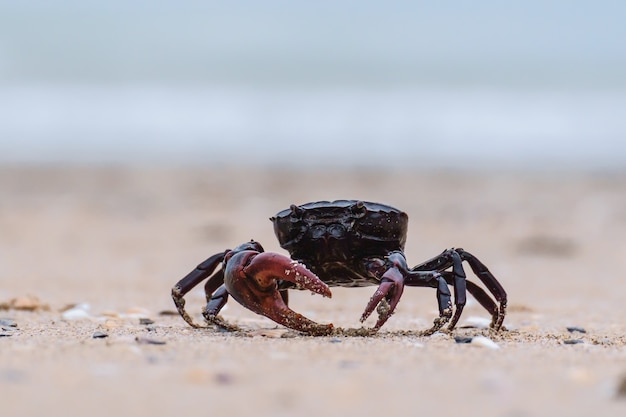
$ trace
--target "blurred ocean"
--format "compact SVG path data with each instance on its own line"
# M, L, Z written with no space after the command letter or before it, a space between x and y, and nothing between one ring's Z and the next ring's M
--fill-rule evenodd
M0 164L74 163L95 164L208 164L361 165L475 168L624 170L626 159L626 1L528 1L518 3L453 1L437 4L414 2L317 2L191 1L183 2L11 1L0 0Z

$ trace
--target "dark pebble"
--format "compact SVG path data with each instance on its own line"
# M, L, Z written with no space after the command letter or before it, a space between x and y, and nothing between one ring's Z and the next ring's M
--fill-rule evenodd
M582 333L587 333L585 329L581 327L575 326L570 326L572 327L567 327L567 330L571 333L577 332Z
M7 327L17 327L17 323L14 321L10 319L0 319L0 326Z
M581 339L567 339L569 340L564 340L563 343L566 344L572 345L575 344L581 344L585 342Z
M163 345L167 343L164 341L148 338L140 337L136 337L135 339L137 343L142 344L146 344Z
M216 382L221 385L228 385L233 383L234 379L232 375L227 373L216 373L215 378Z
M158 313L161 316L177 316L180 314L176 311L172 310L163 310Z
M154 321L148 318L140 318L139 321L140 324L143 325L149 325L154 324Z
M342 343L342 340L338 338L333 338L328 341L331 343Z
M0 332L0 337L8 337L12 336L12 333Z
M359 363L355 361L345 360L343 360L338 363L339 368L344 369L353 369L358 367L359 365Z
M19 370L13 369L0 369L0 381L12 383L19 383L23 382L27 379L27 375L23 372Z
M96 339L99 338L107 338L108 336L109 335L105 333L100 331L97 331L93 333L92 338Z
M624 376L623 376L617 388L617 392L616 393L618 397L622 399L626 399L626 375Z
M454 339L456 343L462 344L466 344L471 343L473 338L471 337L454 336L456 337Z

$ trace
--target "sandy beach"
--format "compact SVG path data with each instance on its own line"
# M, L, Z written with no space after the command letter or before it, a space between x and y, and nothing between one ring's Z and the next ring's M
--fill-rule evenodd
M0 384L2 416L222 415L289 416L401 415L528 416L626 416L626 308L624 286L626 275L626 176L622 174L479 173L359 168L183 168L0 167ZM479 257L506 288L510 299L505 331L495 334L479 328L489 314L471 299L455 332L420 336L438 314L434 290L407 287L396 313L377 335L368 337L310 337L292 332L246 310L231 299L222 316L245 330L237 333L191 328L177 315L169 293L173 285L206 257L254 238L268 250L286 254L278 245L268 218L293 203L338 199L359 199L386 203L405 210L410 217L406 256L413 266L451 247L463 247ZM319 322L354 328L375 287L333 290L333 299L292 291L290 307ZM188 311L200 322L204 296L200 286L186 296ZM484 336L495 344L457 343L454 338Z

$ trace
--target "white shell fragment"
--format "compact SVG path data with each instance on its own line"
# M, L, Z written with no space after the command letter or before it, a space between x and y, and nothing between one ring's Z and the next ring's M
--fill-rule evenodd
M90 305L86 303L81 303L67 310L62 313L62 318L65 320L78 320L91 318L91 315L89 313Z
M471 339L471 344L474 345L491 349L500 349L500 346L496 343L490 339L484 336L476 336Z
M462 328L471 328L484 329L488 329L491 323L491 318L487 318L478 316L470 316L459 326Z

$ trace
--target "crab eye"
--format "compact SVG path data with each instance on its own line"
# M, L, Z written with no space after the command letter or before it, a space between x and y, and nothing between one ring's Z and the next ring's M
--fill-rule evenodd
M299 207L294 204L291 204L290 208L291 212L291 217L292 221L295 220L300 220L304 211L303 209Z
M353 215L358 218L363 217L366 213L367 210L363 201L357 201L356 203L351 206L350 205L350 210Z

